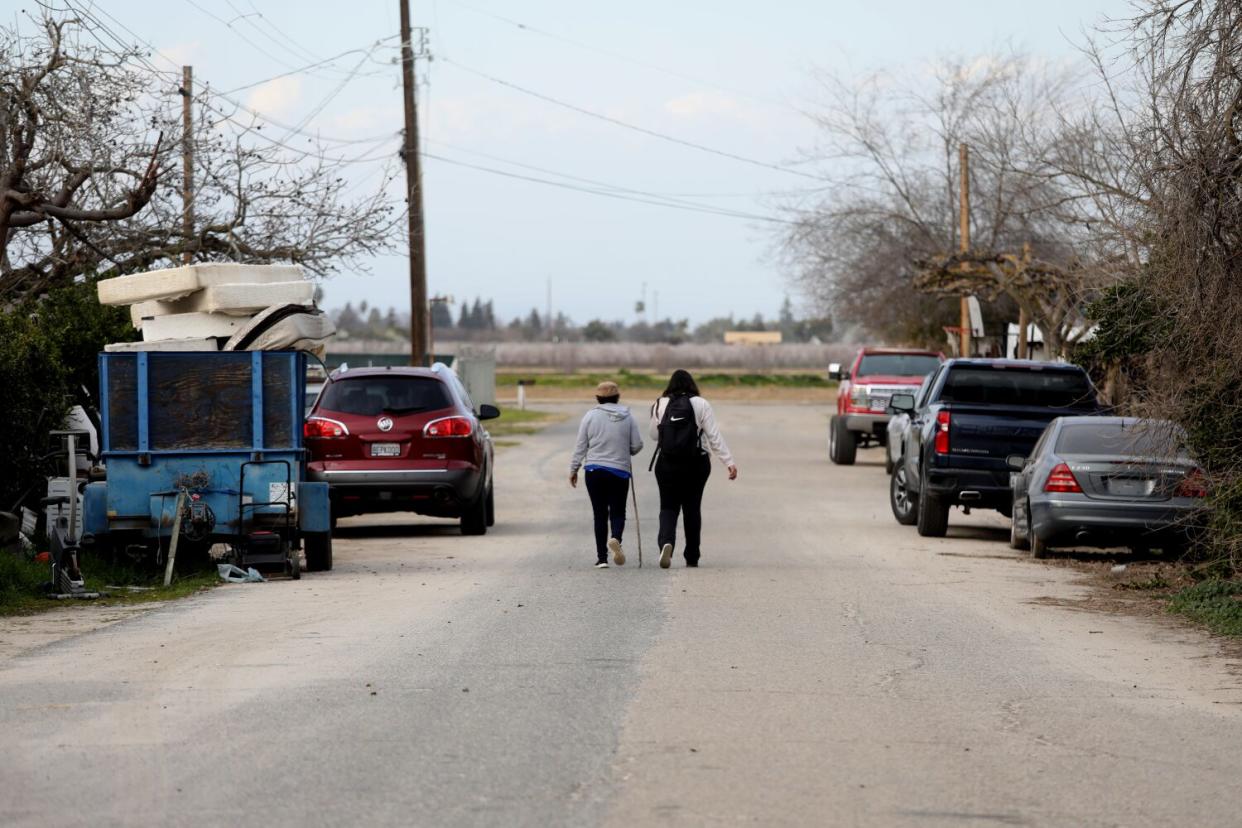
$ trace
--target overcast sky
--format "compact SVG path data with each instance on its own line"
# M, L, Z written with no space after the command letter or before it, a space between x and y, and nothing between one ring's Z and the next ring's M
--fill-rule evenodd
M973 55L1007 43L1054 60L1071 58L1084 29L1103 16L1124 17L1127 0L847 0L770 0L764 3L723 0L631 0L627 4L555 0L414 0L415 25L427 28L432 62L420 62L424 150L443 158L539 179L646 199L649 192L728 212L775 217L781 192L815 185L815 180L775 168L793 164L816 135L799 111L815 105L814 69L851 73L882 69L914 72L939 55ZM502 320L544 305L550 279L555 309L579 320L631 318L646 282L649 304L658 290L658 314L698 322L717 315L774 315L789 287L773 251L780 226L753 218L736 218L612 198L427 159L424 164L430 292L462 299L492 298ZM322 69L289 75L232 94L277 121L364 143L340 144L360 189L375 185L400 142L401 90L395 56L398 1L315 2L282 0L104 0L95 6L149 42L171 63L193 63L196 79L227 92L348 50L361 49ZM342 274L324 285L328 308L350 301L408 310L408 271L404 256L374 260L368 273ZM684 146L557 106L499 83L504 82L722 153Z

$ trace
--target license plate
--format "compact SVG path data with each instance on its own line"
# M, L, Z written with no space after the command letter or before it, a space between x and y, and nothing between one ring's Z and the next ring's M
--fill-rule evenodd
M375 457L396 457L400 456L400 444L396 443L372 443L370 449L370 456Z
M1119 496L1138 497L1150 495L1154 489L1155 481L1131 478L1110 478L1107 482L1107 487L1109 494Z

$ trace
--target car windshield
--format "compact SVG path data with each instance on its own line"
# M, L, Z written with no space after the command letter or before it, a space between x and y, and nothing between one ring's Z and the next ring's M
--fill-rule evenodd
M1056 453L1066 455L1095 455L1119 457L1160 457L1188 459L1184 433L1174 425L1166 421L1140 422L1125 423L1111 422L1065 424L1057 438Z
M1081 371L1052 370L1021 368L991 368L962 366L953 368L948 372L940 397L944 401L977 404L1085 409L1095 408L1095 395L1085 374Z
M857 371L858 376L882 375L895 376L923 376L935 370L941 361L938 356L924 354L871 354L863 356Z
M374 416L386 412L398 414L445 408L452 404L442 383L438 379L404 376L365 376L334 381L328 384L323 393L320 408L335 412L367 416Z

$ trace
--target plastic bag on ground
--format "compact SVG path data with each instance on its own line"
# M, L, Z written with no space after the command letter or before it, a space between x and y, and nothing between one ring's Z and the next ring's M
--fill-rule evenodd
M231 583L265 582L265 578L256 570L252 567L244 570L232 564L217 564L219 576L224 580Z

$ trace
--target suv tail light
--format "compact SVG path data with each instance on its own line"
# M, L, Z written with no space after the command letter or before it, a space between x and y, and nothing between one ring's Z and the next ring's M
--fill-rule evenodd
M936 428L934 442L934 451L938 454L950 454L950 437L951 415L949 411L943 410L937 413Z
M341 438L349 435L348 428L341 422L327 418L315 416L307 419L304 424L304 437L310 439L332 439Z
M1082 493L1082 490L1075 476L1066 463L1059 463L1050 473L1043 490L1052 493Z
M473 423L468 417L454 416L431 421L424 427L424 436L430 438L469 437L473 432Z
M1202 470L1196 468L1185 475L1177 484L1174 494L1178 497L1202 498L1207 496L1207 482Z

